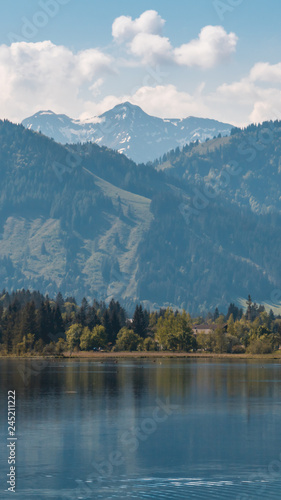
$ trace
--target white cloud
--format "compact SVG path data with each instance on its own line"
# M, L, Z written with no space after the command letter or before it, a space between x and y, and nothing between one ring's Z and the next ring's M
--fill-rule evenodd
M249 77L251 81L259 81L275 83L281 83L281 63L278 63L274 65L270 65L269 63L260 62L260 63L255 64L253 68L251 70L250 75Z
M89 102L85 103L86 116L98 115L123 102L128 101L139 106L149 114L165 118L184 118L188 116L194 116L210 118L240 126L244 126L252 122L256 123L272 119L281 119L281 89L275 88L266 88L251 81L249 76L236 82L220 85L211 93L203 81L193 93L180 90L173 84L143 85L131 94L113 95L108 95L98 103Z
M232 112L232 116L240 123L260 123L267 120L276 119L281 119L281 88L266 85L266 83L274 83L274 77L277 83L281 82L278 78L278 68L281 64L277 64L273 66L267 63L258 63L250 70L249 75L236 82L221 85L217 88L216 93L210 98L221 107L228 109L228 113ZM241 118L237 120L239 114Z
M251 123L261 123L268 120L277 120L275 119L281 120L281 110L280 106L281 98L281 91L277 91L272 93L272 95L265 98L254 103L252 112L249 117Z
M121 43L132 41L134 37L140 34L148 34L159 35L162 33L162 29L165 24L165 22L157 12L153 10L148 10L143 13L140 17L134 20L129 16L121 16L116 18L112 26L112 35L116 42Z
M33 43L29 42L19 42L9 45L0 45L0 102L1 116L15 121L19 121L41 109L51 109L57 113L64 113L74 117L102 112L120 102L127 99L143 107L146 111L157 116L182 117L192 114L213 116L209 107L207 96L197 92L193 95L187 92L180 92L168 79L169 74L161 72L161 64L167 64L208 67L215 65L235 50L236 38L234 34L227 34L222 27L205 27L199 35L198 39L175 49L168 38L163 35L164 19L154 10L148 10L136 19L124 16L117 18L113 24L112 31L114 39L117 43L112 51L116 54L114 58L97 48L92 48L75 53L67 47L56 45L49 41ZM122 90L111 96L111 88L124 88L129 89L130 81L135 90L125 92L121 95ZM133 73L137 66L140 75L138 83ZM123 44L132 57L124 57ZM146 74L142 75L142 64L148 65ZM119 79L111 77L117 75L117 68L120 72Z
M200 92L195 96L187 92L179 91L175 85L169 84L171 85L159 85L155 87L146 86L139 89L132 98L132 102L138 105L151 114L165 118L184 118L191 115L204 116L208 111L207 107L200 96Z
M163 36L162 32L165 22L157 12L152 10L144 12L139 18L134 20L130 17L122 16L115 20L112 27L112 32L114 40L120 44L125 43L129 53L139 58L142 63L147 64L152 64L173 63L182 66L193 67L210 68L224 61L235 52L238 39L234 33L227 33L222 26L205 26L199 34L198 38L176 48L173 47L169 39Z
M175 57L178 64L186 66L198 66L204 68L210 68L222 62L235 52L238 39L234 33L227 33L222 26L205 26L201 31L197 39L191 41L175 49Z
M72 112L77 113L81 110L82 102L80 96L81 89L84 85L91 87L102 75L111 71L112 59L97 49L91 49L79 52L76 54L66 47L54 45L49 40L44 42L32 43L23 42L15 43L10 46L0 45L0 102L1 114L15 120L21 119L40 109L49 108L59 112L67 112L71 102Z
M0 101L1 117L19 121L41 109L51 109L55 112L68 114L73 117L98 115L116 105L127 100L142 107L147 113L157 116L170 118L175 117L183 118L192 115L213 118L239 125L244 125L252 121L259 122L269 119L281 118L281 62L272 65L267 62L260 62L254 65L244 77L237 81L221 84L211 92L203 83L194 91L177 88L176 84L172 84L166 68L162 68L159 63L177 64L179 68L183 66L211 67L222 61L234 52L237 40L236 35L228 33L222 27L204 27L197 39L174 50L169 39L161 35L164 22L156 11L148 11L134 21L130 17L126 30L120 20L115 26L115 37L117 41L126 40L126 47L135 58L127 58L127 67L120 56L119 45L115 46L116 55L114 59L99 49L93 48L76 53L64 46L58 46L48 41L33 43L22 42L0 46ZM150 65L144 71L141 62ZM122 68L118 76L114 68ZM138 73L134 70L138 65ZM135 89L130 91L130 85Z
M115 106L129 100L133 104L140 106L143 110L149 114L165 118L183 118L192 115L207 117L210 110L204 100L202 94L204 84L200 85L196 92L192 95L187 92L181 92L174 85L141 86L133 95L124 94L118 97L113 95L108 96L97 104L89 102L86 105L88 112L83 114L83 118L92 116L93 114L99 115Z
M229 84L225 84L220 85L217 89L217 95L225 100L236 100L237 103L240 102L244 104L248 103L258 98L258 88L248 78L244 78L239 81Z
M162 63L173 62L173 50L170 42L168 38L157 35L151 34L140 33L136 35L131 43L130 48L132 54L141 58L144 63L153 65Z
M93 96L96 97L101 94L101 87L102 87L104 83L104 79L102 78L100 78L94 82L89 88L89 89L92 93Z

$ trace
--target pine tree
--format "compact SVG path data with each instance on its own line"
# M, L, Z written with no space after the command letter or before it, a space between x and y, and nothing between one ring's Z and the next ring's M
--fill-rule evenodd
M110 342L112 341L110 340L112 336L111 333L111 325L110 316L108 310L106 309L103 315L102 320L102 325L104 326L107 337L109 341Z
M35 336L37 331L36 326L36 310L34 302L32 301L33 302L27 304L24 308L22 314L22 320L20 326L20 331L21 337L26 336L26 338L28 334L30 334Z
M132 326L134 333L138 335L143 338L145 338L147 330L147 324L143 310L142 305L137 305L134 312Z
M91 330L93 330L94 327L100 324L99 318L98 318L95 307L93 306L94 307L89 307L87 313L86 312L85 325Z
M248 296L248 300L246 301L247 307L247 314L246 312L247 319L248 321L252 321L252 301L250 293Z
M80 311L80 312L78 315L78 322L84 327L86 323L86 317L88 312L89 306L87 299L84 297L82 300Z
M64 305L64 300L62 295L60 291L57 295L56 299L56 303L61 309Z
M110 316L111 329L110 334L108 338L109 342L115 343L116 341L117 335L121 328L121 324L117 313L114 309Z
M220 316L218 308L216 307L214 314L214 321L216 321L219 317Z
M59 305L56 305L53 315L53 329L54 333L57 338L64 338L65 328L64 330L64 325L62 317L61 312Z
M13 342L15 335L14 327L15 323L15 315L12 311L12 308L10 304L8 308L8 309L2 320L2 338L4 346L8 354L12 352L13 344Z
M52 311L50 307L49 301L44 302L42 301L37 313L37 319L36 324L37 322L36 340L42 339L42 340L46 345L52 341L51 335L53 335L53 329L54 331L53 324Z

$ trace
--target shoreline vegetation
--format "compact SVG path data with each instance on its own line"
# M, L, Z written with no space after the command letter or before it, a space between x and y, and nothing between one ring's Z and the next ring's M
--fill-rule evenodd
M0 358L13 358L17 359L20 358L33 359L37 358L40 359L43 357L53 359L70 359L89 358L95 360L115 358L150 358L148 359L157 358L212 358L239 359L237 358L246 359L256 358L275 359L281 359L281 348L277 351L265 354L255 354L247 353L237 354L229 353L201 352L159 351L147 352L149 351L122 351L116 352L112 351L106 352L79 351L70 353L71 352L64 352L60 354L48 355L41 355L28 353L19 355L11 354L4 354L0 353Z
M264 354L258 354L244 353L240 354L226 353L190 352L170 352L166 351L156 352L148 352L134 351L130 352L126 351L118 352L103 352L81 351L72 353L68 352L65 352L59 355L33 355L28 353L20 355L8 354L0 354L0 359L23 359L32 360L36 359L67 360L88 360L95 361L131 359L148 359L152 360L161 359L203 359L246 360L256 359L271 360L281 360L281 349L272 353Z
M218 309L203 316L193 317L184 310L175 310L168 307L151 312L137 303L131 318L123 306L113 299L108 303L94 300L92 305L84 298L80 306L72 296L64 299L60 292L54 300L37 292L32 292L23 290L10 294L4 290L0 296L0 356L40 357L66 357L67 352L69 358L89 358L93 359L131 357L137 358L178 357L204 358L217 357L236 357L249 358L255 355L279 356L281 343L281 316L275 316L273 312L266 312L263 306L259 306L248 297L246 312L230 303L227 314L221 314Z

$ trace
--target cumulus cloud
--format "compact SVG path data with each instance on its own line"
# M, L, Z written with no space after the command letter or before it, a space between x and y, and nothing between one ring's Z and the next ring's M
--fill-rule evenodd
M211 112L204 100L202 93L204 88L204 84L200 85L194 94L178 90L175 85L169 84L167 85L160 85L152 86L146 85L141 87L132 94L124 94L119 96L109 95L97 104L88 102L87 107L88 112L83 114L81 118L88 118L94 114L99 115L115 106L129 100L133 104L140 106L143 110L149 114L165 118L184 118L191 115L206 117Z
M138 105L151 114L165 118L184 118L191 115L204 116L208 112L208 108L201 96L201 89L199 88L195 95L190 93L178 90L175 85L170 84L166 85L158 85L154 87L144 86L137 91L132 98L134 104Z
M244 105L246 102L250 102L258 97L258 88L248 78L244 78L239 81L233 82L230 84L225 84L220 85L217 89L217 95L226 100L236 100L236 102L242 102Z
M162 63L173 62L173 50L170 42L168 38L157 35L151 34L140 33L135 36L131 43L130 48L132 54L141 58L144 63L153 65Z
M249 116L249 121L252 123L261 123L268 120L277 120L275 119L281 120L281 110L280 106L281 98L281 91L276 89L272 92L270 92L270 95L265 96L261 96L261 99L256 101L253 106L253 110Z
M249 74L245 76L238 81L233 82L229 84L222 84L217 89L215 97L218 105L227 107L229 110L233 108L233 117L239 112L245 123L253 122L258 123L268 120L276 119L281 120L281 63L271 64L267 62L258 62L250 69Z
M23 118L40 109L49 108L61 112L66 112L69 108L69 103L78 112L81 108L80 91L83 86L91 87L102 75L111 71L111 58L97 49L90 49L81 51L76 54L66 47L55 45L49 41L34 43L23 42L14 43L10 46L0 45L0 102L2 114L16 120Z
M276 119L281 119L281 90L278 83L281 83L281 72L279 80L279 67L281 70L281 64L271 65L267 63L256 63L247 76L238 81L227 84L219 85L213 98L217 102L219 106L224 106L228 108L228 112L232 111L233 116L240 115L243 119L244 123L254 122L255 123L260 123L267 120ZM273 83L277 84L273 87ZM270 84L268 87L266 83Z
M140 17L134 20L129 16L121 16L116 18L112 26L112 35L116 42L121 43L132 41L134 37L140 34L149 34L158 35L162 34L162 30L165 24L165 22L157 12L153 10L148 10L143 13Z
M58 113L65 113L73 117L98 115L125 100L140 106L149 114L168 118L175 117L183 118L192 115L213 118L238 125L244 125L250 122L260 122L268 119L281 118L281 63L257 62L241 80L221 84L214 90L210 91L202 84L195 91L180 89L170 83L167 68L160 67L159 63L172 64L182 67L212 67L230 56L235 50L237 39L235 33L228 33L220 26L210 26L203 28L197 38L177 48L173 47L171 41L161 33L165 22L156 11L147 11L135 20L124 16L115 21L113 27L113 36L117 43L114 50L117 54L115 59L101 50L92 48L75 53L67 47L55 45L49 41L35 43L21 42L0 46L0 96L1 116L17 122L41 109L50 109ZM131 77L130 71L135 65L139 66L139 81ZM123 44L133 57L124 57ZM124 88L125 84L126 91L113 92L110 88ZM112 69L122 67L120 74ZM145 63L149 67L143 68L141 63ZM135 87L130 91L130 85Z
M262 62L255 64L250 73L249 78L252 81L259 81L277 83L281 83L281 63L279 63L272 65L266 62Z
M162 83L144 84L130 94L114 95L108 95L98 103L88 102L85 107L89 115L100 114L125 101L129 101L139 106L149 114L165 118L184 118L188 116L208 117L239 126L244 126L252 122L259 123L266 120L275 119L281 120L281 89L277 87L267 87L262 83L251 81L252 70L249 75L236 82L219 85L214 91L209 91L204 82L200 84L193 93L177 89L175 85Z
M188 66L198 66L204 68L210 68L222 62L235 52L238 39L234 33L227 33L222 26L206 26L201 31L197 39L191 41L174 50L177 64Z
M210 68L224 61L235 52L238 39L234 33L227 33L222 26L205 26L199 34L198 38L191 41L178 47L174 48L169 39L163 36L162 32L165 22L156 11L151 10L145 12L138 18L134 20L130 17L122 16L115 20L112 27L112 32L114 40L120 44L125 43L129 53L139 58L145 64L150 64L173 63L182 66L193 67Z

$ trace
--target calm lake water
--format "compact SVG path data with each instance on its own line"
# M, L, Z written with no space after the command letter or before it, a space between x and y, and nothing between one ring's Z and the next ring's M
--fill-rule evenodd
M69 500L88 499L223 499L233 500L280 499L281 483L281 400L281 363L261 361L171 360L166 359L109 362L67 361L52 361L36 364L29 361L0 360L1 394L1 447L0 451L1 483L0 498ZM7 390L16 390L17 398L17 481L16 494L5 492L8 471Z

